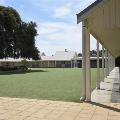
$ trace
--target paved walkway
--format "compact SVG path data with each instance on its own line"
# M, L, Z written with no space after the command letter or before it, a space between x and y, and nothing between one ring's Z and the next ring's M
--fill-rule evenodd
M11 98L0 98L0 120L120 120L120 105L119 103L107 104L101 104L85 103L81 103L63 102L54 101L42 100L25 99Z
M118 67L115 67L105 79L100 84L100 88L99 90L97 89L94 90L91 95L91 100L94 102L101 103L105 102L103 103L114 103L112 102L116 103L120 103L120 71Z

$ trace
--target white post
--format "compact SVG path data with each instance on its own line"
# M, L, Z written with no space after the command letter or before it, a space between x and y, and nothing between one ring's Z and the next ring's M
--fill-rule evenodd
M87 22L88 21L84 20L83 25L83 39L82 37L83 41L83 49L82 47L83 53L83 65L82 63L83 67L83 84L82 89L83 87L82 95L82 99L80 100L91 101L91 77L90 62L90 36L89 32L87 28Z
M115 59L111 54L111 65L112 63L111 67L112 67L111 69L112 71L115 66Z
M110 73L112 71L113 67L113 57L110 53Z
M108 53L108 75L109 75L111 68L111 56L109 52Z
M112 55L112 63L113 67L112 70L115 66L115 59Z
M72 67L72 59L71 61L71 69Z
M99 42L97 40L97 89L100 89L100 67L99 54Z
M48 60L48 69L50 67L49 62Z
M84 20L82 23L82 70L83 74L82 85L82 98L81 96L80 100L83 101L86 99L86 56L85 58L86 52L86 28Z
M88 30L86 30L86 101L91 101L91 75L90 62L90 35Z
M74 59L74 69L76 66L76 61Z
M55 62L55 69L56 67L56 60Z
M104 57L104 47L102 45L102 81L104 81L105 74L104 73L105 62Z
M108 75L108 53L106 48L105 50L105 68L106 78Z
M111 63L111 54L109 52L108 56L109 54L108 66L109 64L109 74L111 70L112 61Z

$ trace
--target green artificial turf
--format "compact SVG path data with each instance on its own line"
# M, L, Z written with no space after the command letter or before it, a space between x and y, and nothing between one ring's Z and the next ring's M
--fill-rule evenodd
M76 68L71 69L65 68L48 68L44 69L40 68L42 69L34 69L27 72L10 72L0 73L0 97L12 97L27 98L52 100L71 101L78 102L81 95L81 90L82 84L81 86L82 76L82 69ZM92 69L92 80L92 88L95 88L96 82L96 69Z

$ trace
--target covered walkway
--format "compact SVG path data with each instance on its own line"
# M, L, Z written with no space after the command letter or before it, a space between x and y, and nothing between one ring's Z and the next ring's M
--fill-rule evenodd
M120 104L117 103L105 104L85 103L81 103L63 102L55 101L28 99L10 98L0 98L0 120L119 120L120 118Z
M77 15L77 21L78 23L82 22L82 41L83 45L82 46L83 60L82 64L83 72L83 83L82 88L83 86L81 100L84 101L91 101L100 103L103 102L120 102L120 72L118 67L115 67L115 59L120 56L120 13L119 15L120 7L120 0L96 0L96 1L84 10L78 14ZM91 88L91 79L90 60L90 33L96 39L97 57L97 79L96 88L92 93ZM100 76L100 70L99 51L99 47L100 43L102 46L102 79Z

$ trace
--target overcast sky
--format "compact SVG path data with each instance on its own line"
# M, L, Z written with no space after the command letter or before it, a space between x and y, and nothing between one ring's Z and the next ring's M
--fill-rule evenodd
M41 52L45 52L47 55L51 55L55 53L57 51L62 51L65 49L80 52L82 47L81 45L82 43L82 34L81 30L82 30L81 24L77 25L76 13L77 14L78 13L89 5L95 1L96 0L0 0L0 5L9 6L10 6L14 8L20 13L21 17L24 21L31 21L31 20L37 23L38 27L38 34L39 34L36 38L36 45ZM96 42L93 37L92 39L91 37L91 49L96 49Z

